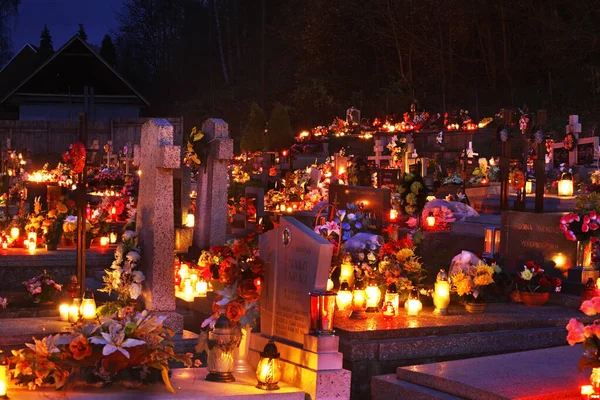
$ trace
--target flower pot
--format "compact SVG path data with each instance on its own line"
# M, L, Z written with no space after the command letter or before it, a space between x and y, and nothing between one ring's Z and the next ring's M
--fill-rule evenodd
M465 302L465 308L468 313L477 314L483 313L485 309L486 304L482 302L476 303L471 303L467 302L466 304Z
M522 303L528 306L540 306L545 304L549 299L550 292L546 292L542 293L534 292L521 291L520 296Z
M56 251L57 249L57 243L47 243L46 246L46 250L49 251Z

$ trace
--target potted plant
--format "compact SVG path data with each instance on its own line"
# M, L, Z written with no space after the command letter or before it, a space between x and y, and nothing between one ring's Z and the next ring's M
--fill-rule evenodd
M522 270L518 272L515 278L515 284L522 303L528 306L537 306L545 304L549 298L550 292L560 292L562 282L560 279L547 275L542 267L536 264L532 261L527 261Z
M493 275L500 270L496 264L490 265L481 263L475 266L474 265L466 266L450 277L453 290L457 293L465 307L466 311L470 313L482 313L485 309L484 292L486 287L494 282Z
M43 273L24 282L23 283L27 291L35 304L52 304L58 292L62 291L62 286L54 281L48 273L44 269Z

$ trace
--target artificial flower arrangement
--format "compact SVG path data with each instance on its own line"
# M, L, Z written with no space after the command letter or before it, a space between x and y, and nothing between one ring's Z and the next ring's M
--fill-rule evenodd
M184 164L194 171L198 170L201 164L206 165L210 148L206 135L205 135L195 127L193 127L187 139L186 145L186 149L184 157Z
M521 270L517 274L514 279L515 285L518 291L522 292L539 293L560 292L562 283L560 279L558 278L547 275L542 267L532 261L527 261Z
M36 276L24 282L23 283L30 297L32 298L34 303L48 303L53 302L56 296L62 289L62 285L57 283L44 269L42 274Z
M208 251L203 251L198 261L200 275L207 279L213 278L212 283L217 295L213 304L214 313L203 322L202 328L211 327L222 312L233 322L242 327L249 326L255 328L259 315L259 298L263 283L264 263L260 258L256 247L256 235L251 235L247 238L235 240L230 246L219 246L213 247Z
M97 191L101 192L107 189L114 188L119 191L121 190L125 183L125 177L122 169L118 168L107 168L101 169L99 168L91 170L87 178L89 191Z
M559 225L560 229L564 232L566 239L572 241L578 241L586 243L590 241L595 241L600 233L598 230L600 227L600 221L595 211L591 211L580 215L579 214L571 213L561 217Z
M461 185L463 184L463 180L456 171L445 178L442 182L442 186L453 185Z
M64 198L62 198L55 208L47 212L46 218L43 222L43 226L45 227L45 231L44 238L46 243L49 247L56 246L59 242L62 235L64 222L68 214L74 211L75 207L74 201Z
M466 266L460 269L450 277L452 288L458 295L462 302L467 303L483 303L485 291L486 287L494 282L494 275L500 272L501 268L496 264L488 265L481 261L478 265L472 265Z
M578 364L578 369L582 371L589 368L600 368L600 320L595 320L590 324L586 325L572 317L566 327L568 332L567 339L569 345L573 346L578 343L582 343L583 350L583 354ZM590 317L594 317L600 313L600 297L595 297L589 300L582 302L580 309L584 314Z
M103 277L104 287L98 290L110 294L113 292L117 292L118 302L122 304L129 304L131 300L137 300L142 291L142 285L145 280L144 273L138 270L138 264L141 258L141 252L137 244L137 234L131 230L126 230L122 236L122 241L117 247L115 251L115 259L109 269L105 270L105 274Z
M412 173L406 173L396 192L393 196L401 214L407 218L413 215L419 215L422 211L425 205L427 196L427 188L424 186L422 177L420 175Z
M469 179L469 183L476 184L485 182L484 179L490 182L496 182L499 178L500 170L497 165L491 165L486 158L479 158L478 162L478 166L473 170L473 176Z
M421 260L415 253L415 243L411 235L408 235L398 240L389 241L382 246L379 253L379 261L376 273L376 279L380 284L388 286L394 283L400 295L401 299L406 299L413 288L418 288L424 281L427 277L427 270L423 268Z
M33 344L26 343L27 348L12 351L13 356L9 361L13 377L18 385L28 386L32 390L42 386L51 385L58 389L81 382L103 386L112 383L121 383L127 387L137 387L142 384L163 382L170 392L175 393L169 381L169 362L181 362L190 368L191 360L189 355L175 355L171 338L175 333L162 325L165 317L154 316L146 311L137 314L133 307L124 307L110 317L106 317L95 321L80 320L73 325L69 334L61 334L35 339Z
M386 147L392 157L392 165L397 166L401 164L404 156L408 148L407 140L404 137L399 140L397 136L393 136L391 140Z

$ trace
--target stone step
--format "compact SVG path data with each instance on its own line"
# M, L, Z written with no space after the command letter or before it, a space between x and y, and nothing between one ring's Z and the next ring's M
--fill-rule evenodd
M580 385L589 384L589 371L579 372L577 368L578 362L582 355L582 347L561 346L553 348L461 360L398 368L395 375L378 376L373 378L372 399L423 399L427 398L438 399L460 399L478 400L523 399L547 400L554 399L580 399Z
M177 394L170 394L163 385L152 385L136 390L125 390L117 384L103 388L69 388L68 393L68 399L77 399L86 400L90 399L123 400L127 399L162 400L250 400L305 400L305 393L301 390L284 383L279 383L280 389L275 391L267 391L256 388L257 381L253 373L242 375L235 375L236 381L231 383L210 382L205 380L207 373L206 368L198 368L184 369L180 368L172 370L171 383ZM63 400L67 398L65 391L57 391L52 388L47 388L30 391L26 388L10 386L8 392L9 398L23 400Z

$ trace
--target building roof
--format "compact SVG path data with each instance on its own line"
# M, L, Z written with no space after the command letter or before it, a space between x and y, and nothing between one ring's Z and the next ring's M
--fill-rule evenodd
M31 74L36 67L37 48L28 43L8 61L0 71L0 98L2 98L12 90L17 82L21 82Z
M143 105L149 105L148 101L128 82L87 44L76 35L23 79L17 81L19 85L4 93L0 92L1 99L0 103L8 102L18 104L31 100L43 98L52 101L65 101L77 97L83 97L84 87L93 87L95 102L105 101L131 103Z

